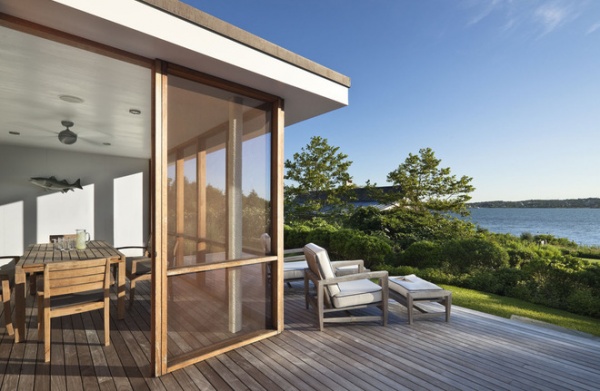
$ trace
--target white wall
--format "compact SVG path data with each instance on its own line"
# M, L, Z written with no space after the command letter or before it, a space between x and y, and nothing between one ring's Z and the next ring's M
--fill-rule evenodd
M105 240L115 245L142 245L147 241L149 222L149 160L60 151L47 149L39 149L0 145L0 255L20 255L29 243L48 242L48 235L73 233L81 227L91 233L92 239ZM70 184L80 178L83 189L67 193L49 192L29 182L30 177L47 177L54 176L59 180L67 180Z

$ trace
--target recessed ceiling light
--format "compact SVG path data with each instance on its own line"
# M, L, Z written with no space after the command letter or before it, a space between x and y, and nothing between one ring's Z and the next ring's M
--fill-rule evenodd
M83 103L84 101L83 99L75 96L67 95L62 95L58 97L65 102L74 103Z
M20 135L20 132L14 131L9 131L9 134L14 135Z
M141 114L141 110L133 108L128 111L132 114L137 115Z

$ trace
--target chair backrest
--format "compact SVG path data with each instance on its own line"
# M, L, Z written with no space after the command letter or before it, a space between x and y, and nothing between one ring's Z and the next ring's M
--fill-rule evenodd
M18 256L0 256L0 271L6 269L13 269L14 271L15 266L18 261L20 257Z
M265 252L265 254L270 254L271 252L271 238L269 234L267 233L263 233L261 236L261 241L263 245L263 248Z
M152 243L152 234L150 234L146 243L146 254L143 254L151 257L152 257L153 252Z
M92 260L86 260L72 261L48 263L44 265L44 297L48 297L87 292L97 290L104 290L104 294L108 296L110 284L110 259L96 259Z
M313 243L310 243L304 246L304 253L309 269L321 279L327 279L336 277L336 276L332 267L330 261L327 251L323 248ZM332 284L327 286L330 295L333 296L339 293L340 290L337 284Z

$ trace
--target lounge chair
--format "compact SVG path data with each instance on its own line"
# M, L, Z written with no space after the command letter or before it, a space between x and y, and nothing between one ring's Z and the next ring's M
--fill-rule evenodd
M309 267L304 254L304 248L296 248L284 250L284 280L287 282L294 280L299 280L304 278L304 270ZM364 260L353 260L351 261L335 261L331 262L335 275L338 277L346 275L367 272L371 270L364 268Z
M322 331L325 323L380 321L386 327L388 315L388 271L365 272L337 277L334 268L325 249L310 242L304 248L304 252L309 268L305 269L304 282L306 306L308 310L311 304L316 312L318 328ZM362 309L375 305L381 309L381 315L354 315L326 317L325 314ZM362 261L337 261L338 266L353 266L362 268ZM379 284L374 283L369 279L379 279ZM311 281L315 289L313 294L310 288Z

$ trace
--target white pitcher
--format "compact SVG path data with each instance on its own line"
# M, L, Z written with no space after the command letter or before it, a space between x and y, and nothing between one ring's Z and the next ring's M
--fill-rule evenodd
M84 229L76 229L76 249L79 250L85 250L86 248L86 244L89 243L90 239L90 234Z

